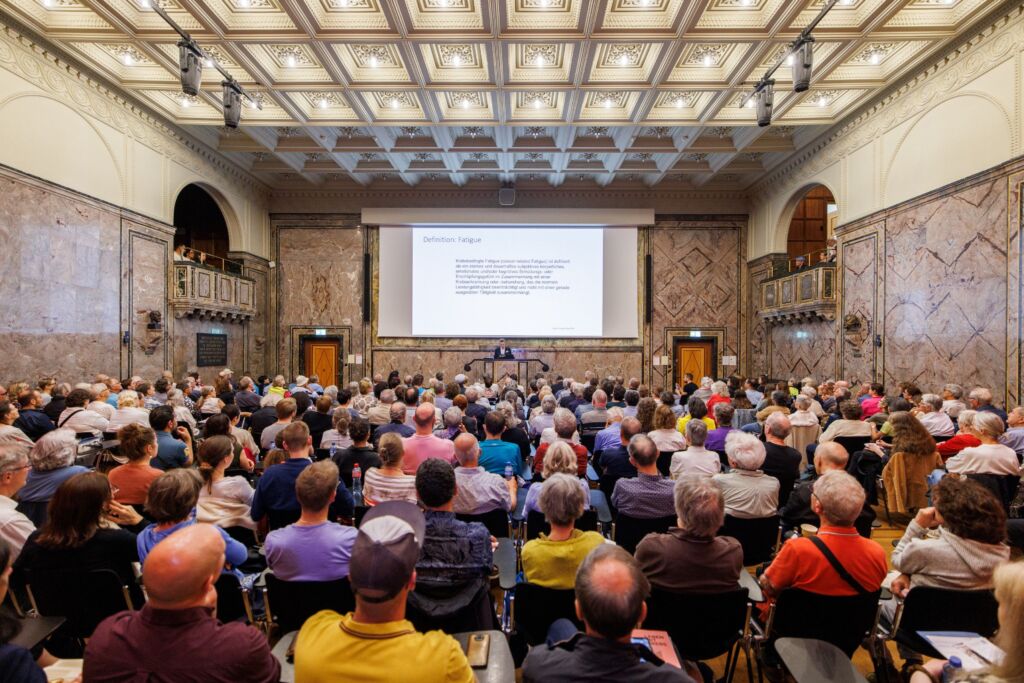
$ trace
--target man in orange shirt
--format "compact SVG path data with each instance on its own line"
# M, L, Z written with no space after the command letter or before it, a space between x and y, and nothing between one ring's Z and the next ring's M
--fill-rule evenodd
M811 498L811 508L822 520L817 536L853 580L862 588L860 592L838 573L824 553L810 538L799 538L788 541L761 577L761 585L767 597L773 600L783 589L794 588L829 596L852 596L862 592L876 592L887 573L887 559L883 548L877 543L860 536L854 527L854 523L863 508L865 497L864 489L852 476L841 470L824 472L814 483Z

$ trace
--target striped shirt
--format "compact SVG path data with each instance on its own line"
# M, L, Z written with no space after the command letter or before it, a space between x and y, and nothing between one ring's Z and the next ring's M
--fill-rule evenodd
M378 468L370 468L364 473L363 492L364 500L368 503L374 504L391 500L404 500L415 504L418 500L415 485L415 476L408 475L398 476L390 476L382 474Z

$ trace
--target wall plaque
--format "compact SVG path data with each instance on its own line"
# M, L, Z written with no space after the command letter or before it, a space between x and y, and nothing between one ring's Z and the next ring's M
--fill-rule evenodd
M219 334L197 333L197 367L204 367L218 366L222 367L227 366L227 334Z

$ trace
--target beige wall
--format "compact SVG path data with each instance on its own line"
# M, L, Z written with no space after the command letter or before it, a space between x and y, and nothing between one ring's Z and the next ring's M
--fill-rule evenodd
M1018 12L998 20L884 99L833 131L753 187L749 259L773 252L785 251L788 224L796 203L808 188L819 183L828 187L838 201L840 225L850 222L997 165L1023 153L1024 113L1022 62L1024 58L1024 15Z
M189 183L199 183L212 194L226 216L232 250L267 255L267 189L234 164L151 115L131 105L74 68L4 24L0 16L0 163L69 189L167 224L172 223L174 202L181 189Z

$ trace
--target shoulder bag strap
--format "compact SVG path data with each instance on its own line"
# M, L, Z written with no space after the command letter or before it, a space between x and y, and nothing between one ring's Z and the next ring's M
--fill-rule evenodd
M865 590L863 586L845 569L832 552L822 540L816 536L810 536L809 539L815 546L825 557L841 578L855 590L857 594L862 596L870 594L873 592Z

